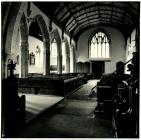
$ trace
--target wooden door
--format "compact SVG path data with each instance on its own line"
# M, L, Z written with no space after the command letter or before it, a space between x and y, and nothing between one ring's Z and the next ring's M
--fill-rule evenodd
M104 61L92 61L92 73L94 73L94 79L100 79L103 72L104 74L105 71L105 65Z

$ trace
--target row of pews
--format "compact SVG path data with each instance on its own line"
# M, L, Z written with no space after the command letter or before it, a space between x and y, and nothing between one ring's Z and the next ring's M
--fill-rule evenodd
M103 75L101 79L97 84L97 101L98 103L96 108L95 113L107 112L107 113L111 114L113 127L114 135L114 137L119 138L138 138L139 136L139 58L138 53L133 53L133 58L130 60L131 64L128 64L129 72L130 70L130 75L124 74L124 68L125 64L124 63L122 64L121 62L117 64L117 69L114 73L110 74Z
M11 59L10 65L9 63L8 65L8 69L10 72L10 76L9 76L5 79L2 80L2 137L13 137L17 131L21 129L25 124L25 114L26 94L33 92L31 93L35 94L39 94L40 90L44 89L46 91L54 91L56 95L62 96L65 97L85 83L90 79L93 78L93 74L76 73L64 74L58 75L60 74L52 74L45 76L43 76L39 74L30 74L28 78L19 78L14 75L14 70L16 66L16 63L15 65ZM24 95L20 96L19 92L20 93L25 93ZM45 92L46 95L49 92Z
M30 93L31 89L35 89L31 91L33 91L34 93L32 94L38 94L41 89L44 89L52 91L53 90L56 95L64 96L64 97L66 96L75 89L82 85L85 81L84 77L83 75L75 76L67 75L69 76L59 75L61 76L55 75L57 76L47 75L49 76L40 77L36 77L22 78L18 78L18 88L20 93L25 92L25 89L28 89L26 90L27 94L29 90Z
M18 89L19 93L29 93L38 94L40 90L44 89L45 92L45 90L50 91L54 91L55 94L62 96L64 96L64 97L71 93L72 91L79 87L83 84L87 82L87 80L89 80L93 78L93 74L75 73L71 73L69 74L52 74L45 76L36 76L36 74L28 77L29 78L17 78L18 80Z

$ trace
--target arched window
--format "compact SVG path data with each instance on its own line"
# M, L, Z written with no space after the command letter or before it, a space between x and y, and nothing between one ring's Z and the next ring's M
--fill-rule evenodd
M66 45L64 41L62 44L62 69L64 73L66 69Z
M57 56L57 43L55 39L54 38L50 48L50 55L53 56Z
M66 56L66 46L64 41L62 44L62 56Z
M89 58L102 58L102 59L106 58L110 58L110 52L109 54L110 50L109 52L110 47L109 49L110 45L110 42L107 36L102 32L100 31L98 32L92 37L90 41L89 52Z

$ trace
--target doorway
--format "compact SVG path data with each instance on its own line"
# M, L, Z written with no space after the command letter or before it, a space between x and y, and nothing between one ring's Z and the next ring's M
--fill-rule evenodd
M92 73L94 73L94 79L100 79L103 72L104 74L105 71L105 65L104 61L92 61Z

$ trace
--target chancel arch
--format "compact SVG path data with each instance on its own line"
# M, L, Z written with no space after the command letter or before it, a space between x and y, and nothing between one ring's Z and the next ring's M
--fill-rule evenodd
M62 69L63 73L70 73L70 51L69 44L67 38L65 38L62 42Z
M57 72L58 74L62 74L62 52L61 43L61 39L59 33L57 29L54 29L51 33L51 46L52 44L55 48L56 45L57 51L57 58L56 56L57 60ZM49 61L52 63L50 64L50 68L53 67L51 65L54 65L53 64L52 60ZM51 59L51 57L49 58Z

